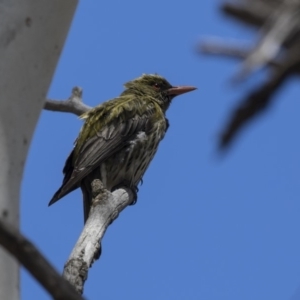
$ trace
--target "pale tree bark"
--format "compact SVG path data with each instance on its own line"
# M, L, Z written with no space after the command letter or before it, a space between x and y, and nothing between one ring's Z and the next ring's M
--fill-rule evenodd
M92 187L93 195L91 211L80 236L70 255L70 256L64 267L63 277L71 283L75 287L76 291L82 294L85 281L86 281L89 269L91 267L95 260L99 258L100 243L108 227L118 216L122 210L132 203L133 199L133 195L131 190L125 187L116 190L112 193L103 188L101 181L96 179L91 183Z
M40 113L64 42L77 4L77 0L54 0L50 1L44 0L2 0L0 4L0 135L0 216L2 221L17 229L19 228L19 208L20 186L29 144ZM15 258L0 248L0 299L15 300L19 299L19 265Z
M87 278L88 272L95 260L99 258L101 240L110 224L117 218L120 212L133 202L134 196L131 190L125 187L121 187L112 193L104 188L102 182L98 179L94 179L91 183L93 197L91 209L88 218L82 231L64 267L63 276L67 281L73 285L79 294L83 294L84 285ZM66 100L56 100L48 99L44 105L44 109L54 111L72 113L76 115L80 115L92 108L83 103L82 98L82 89L78 87L74 87L71 96Z
M71 284L60 275L40 252L34 245L15 228L8 223L0 220L0 244L22 264L28 271L55 300L84 300ZM14 298L7 298L10 296L6 295L5 299L16 299Z

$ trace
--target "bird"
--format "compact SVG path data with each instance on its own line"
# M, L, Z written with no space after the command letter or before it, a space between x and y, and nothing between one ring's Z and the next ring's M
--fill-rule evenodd
M91 183L95 178L100 179L105 189L112 192L118 187L125 186L131 189L134 195L134 203L137 198L138 185L154 156L160 143L169 127L169 122L166 116L166 112L174 98L179 95L195 90L195 86L173 86L163 77L157 74L145 74L124 84L125 89L120 96L99 105L80 116L84 123L76 140L72 151L66 161L63 171L64 176L62 184L49 202L49 206L53 204L77 188L81 188L83 194L84 222L87 220L92 202L92 194Z

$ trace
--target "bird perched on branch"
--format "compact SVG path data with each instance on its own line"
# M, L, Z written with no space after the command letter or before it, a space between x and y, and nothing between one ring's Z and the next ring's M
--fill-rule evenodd
M92 200L91 185L93 179L100 179L106 189L112 191L118 187L123 186L129 187L136 197L137 187L157 150L159 143L163 138L169 126L165 113L174 97L181 94L197 89L191 86L173 86L161 76L145 74L125 84L125 89L120 96L104 103L83 114L81 117L85 122L75 143L74 149L69 156L63 169L64 177L62 185L54 195L49 204L51 205L78 187L82 189L84 201L84 220L87 220Z

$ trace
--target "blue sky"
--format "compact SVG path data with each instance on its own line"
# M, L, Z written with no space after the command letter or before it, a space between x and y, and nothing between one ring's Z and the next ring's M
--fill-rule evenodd
M199 56L194 49L202 37L213 36L237 39L252 44L256 33L226 18L218 12L219 1L158 1L144 2L135 0L102 2L88 0L80 2L49 92L49 98L63 99L68 97L73 86L78 85L84 88L84 101L92 106L117 96L123 89L122 84L144 73L158 73L164 76L173 84L196 85L198 90L175 99L167 114L171 126L144 178L144 183L140 188L138 203L124 211L108 230L103 241L103 256L92 267L85 288L86 299L144 299L265 300L300 299L300 244L299 239L300 217L300 144L298 136L299 118L299 83L292 78L276 96L276 102L267 113L257 119L241 133L231 149L224 156L217 153L217 138L233 107L259 80L254 78L240 86L231 86L229 79L239 66L236 62L217 57ZM22 229L60 272L83 227L82 199L80 191L74 192L48 209L47 204L62 181L61 171L82 123L75 115L43 111L31 146L22 187L21 218ZM26 273L22 271L21 299L50 299L49 295Z

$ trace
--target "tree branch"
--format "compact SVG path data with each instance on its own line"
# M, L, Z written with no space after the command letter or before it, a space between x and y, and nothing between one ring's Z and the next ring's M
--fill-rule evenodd
M214 39L210 38L200 43L197 49L199 53L211 55L215 55L222 56L230 58L242 60L247 58L251 52L252 51L245 46L234 45L232 44L227 44L227 42L220 39ZM268 66L269 65L273 67L279 67L280 65L276 60L272 60L268 62Z
M45 103L44 108L46 110L72 113L78 116L82 115L84 113L92 108L92 107L89 106L83 103L82 98L82 89L79 87L75 87L72 89L72 93L70 97L66 100L53 100L47 99Z
M85 281L87 279L88 269L99 256L100 243L109 225L117 218L119 214L124 208L132 203L133 199L133 195L131 190L124 187L116 190L112 193L105 189L99 179L95 179L92 183L92 189L93 195L97 195L93 199L92 205L88 219L78 240L64 268L63 277L69 281L75 288L78 292L82 294Z
M269 6L268 6L261 1L254 1L252 0L252 1L251 5L243 5L235 3L226 3L221 6L221 10L226 14L237 19L239 21L246 23L247 25L260 26L264 24L269 15L270 11Z
M77 293L72 285L63 278L58 273L33 244L28 240L17 230L10 224L0 219L0 244L17 259L48 292L55 300L83 300L83 298Z
M267 108L275 98L271 98L275 93L282 85L289 76L299 71L300 65L300 59L299 55L300 47L300 43L294 46L291 50L288 57L282 62L281 67L277 69L272 73L270 77L265 83L255 90L249 94L246 98L233 112L229 122L221 135L220 144L220 148L223 149L229 145L237 134L246 123L251 119Z
M238 59L242 59L246 58L250 51L246 47L236 46L238 45L227 44L227 41L224 41L218 38L210 38L208 39L203 41L198 45L197 50L199 53L212 55L216 55L228 57Z
M82 232L69 258L64 267L63 276L66 279L75 287L76 291L82 294L84 284L87 278L88 270L99 256L100 247L100 243L109 225L117 218L119 214L124 208L132 203L134 196L131 190L125 187L119 188L112 193L105 189L99 179L95 178L92 179L91 190L93 197L92 204L89 215ZM45 109L56 111L73 113L79 115L83 113L91 108L82 103L82 92L81 88L76 87L72 89L72 94L68 100L64 101L46 100Z
M300 46L300 24L299 17L300 5L299 0L242 0L231 3L228 2L222 5L221 9L228 15L234 17L248 25L254 25L259 27L259 37L253 47L246 49L239 47L209 41L202 43L199 49L202 53L209 54L222 55L243 60L242 64L238 73L232 80L238 83L256 69L266 66L270 67L270 75L263 84L248 94L245 99L232 113L230 120L221 134L219 145L221 149L226 148L232 141L245 124L264 110L274 101L273 97L277 91L289 76L300 73L300 60L299 56Z
M269 63L269 62L277 57L284 44L289 40L291 36L296 36L296 33L299 32L300 25L299 16L299 12L300 6L298 0L285 0L279 5L275 5L269 13L268 17L261 28L261 33L258 41L244 61L243 61L239 71L236 77L237 81L243 79L253 71Z

